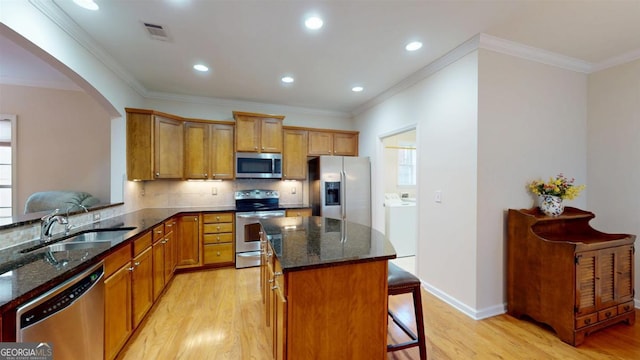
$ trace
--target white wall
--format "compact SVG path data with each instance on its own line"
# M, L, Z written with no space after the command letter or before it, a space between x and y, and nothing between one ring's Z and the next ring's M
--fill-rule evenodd
M360 134L360 154L372 158L372 206L373 226L378 229L384 229L383 187L382 180L384 176L381 169L382 153L379 137L417 123L418 171L418 275L431 290L462 307L475 308L476 300L476 284L474 278L476 270L476 167L477 73L477 52L472 52L456 62L354 118ZM443 202L439 204L433 203L433 193L441 189Z
M11 85L0 85L0 113L17 114L17 204L16 211L18 215L23 213L27 197L36 191L59 190L86 191L105 202L109 202L110 181L109 177L110 165L110 115L98 104L84 92Z
M506 298L506 211L510 208L529 208L534 206L534 199L526 187L527 183L537 178L546 179L561 172L576 179L577 184L587 183L587 153L586 128L587 98L586 93L587 75L481 49L479 53L478 149L477 256L476 282L478 289L476 306L480 314L499 313ZM576 200L566 201L566 205L585 208L587 195L584 191Z
M638 191L640 180L640 60L635 61L589 75L588 100L588 158L589 197L588 202L589 208L596 216L591 225L602 231L640 235L640 198ZM636 250L635 261L635 271L636 307L640 306L640 257ZM638 239L635 246L638 248Z

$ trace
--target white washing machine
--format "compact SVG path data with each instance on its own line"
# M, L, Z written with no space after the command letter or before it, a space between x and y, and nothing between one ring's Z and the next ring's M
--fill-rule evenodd
M404 257L416 255L417 247L417 211L416 202L408 201L390 196L385 200L385 233L387 238L392 244L396 251L397 257Z

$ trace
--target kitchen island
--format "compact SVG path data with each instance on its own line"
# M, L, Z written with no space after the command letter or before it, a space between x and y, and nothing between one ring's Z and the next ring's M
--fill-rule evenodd
M381 233L367 226L334 219L320 217L263 219L261 278L267 333L272 341L273 359L386 359L387 320L387 282L388 260L396 257L394 248Z

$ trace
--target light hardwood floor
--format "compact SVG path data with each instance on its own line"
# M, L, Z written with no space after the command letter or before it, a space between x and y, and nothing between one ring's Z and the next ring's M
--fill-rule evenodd
M164 295L117 358L121 360L201 359L268 360L269 349L263 333L262 306L259 289L259 268L252 268L239 270L227 268L176 275ZM530 321L516 319L506 314L479 321L474 321L423 290L423 304L429 360L493 359L640 359L640 326L620 324L588 336L583 344L576 348L562 342L548 328ZM411 324L413 311L410 295L390 297L390 306ZM390 353L387 359L418 359L417 347L400 352ZM390 341L403 340L399 330L390 324L389 335Z

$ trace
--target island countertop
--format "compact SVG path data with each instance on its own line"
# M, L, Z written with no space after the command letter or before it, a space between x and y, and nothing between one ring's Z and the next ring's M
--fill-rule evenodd
M328 218L312 216L313 217L293 217L275 218L260 220L261 224L284 271L294 271L331 266L342 264L392 259L396 257L395 249L382 233L370 227L351 222Z

